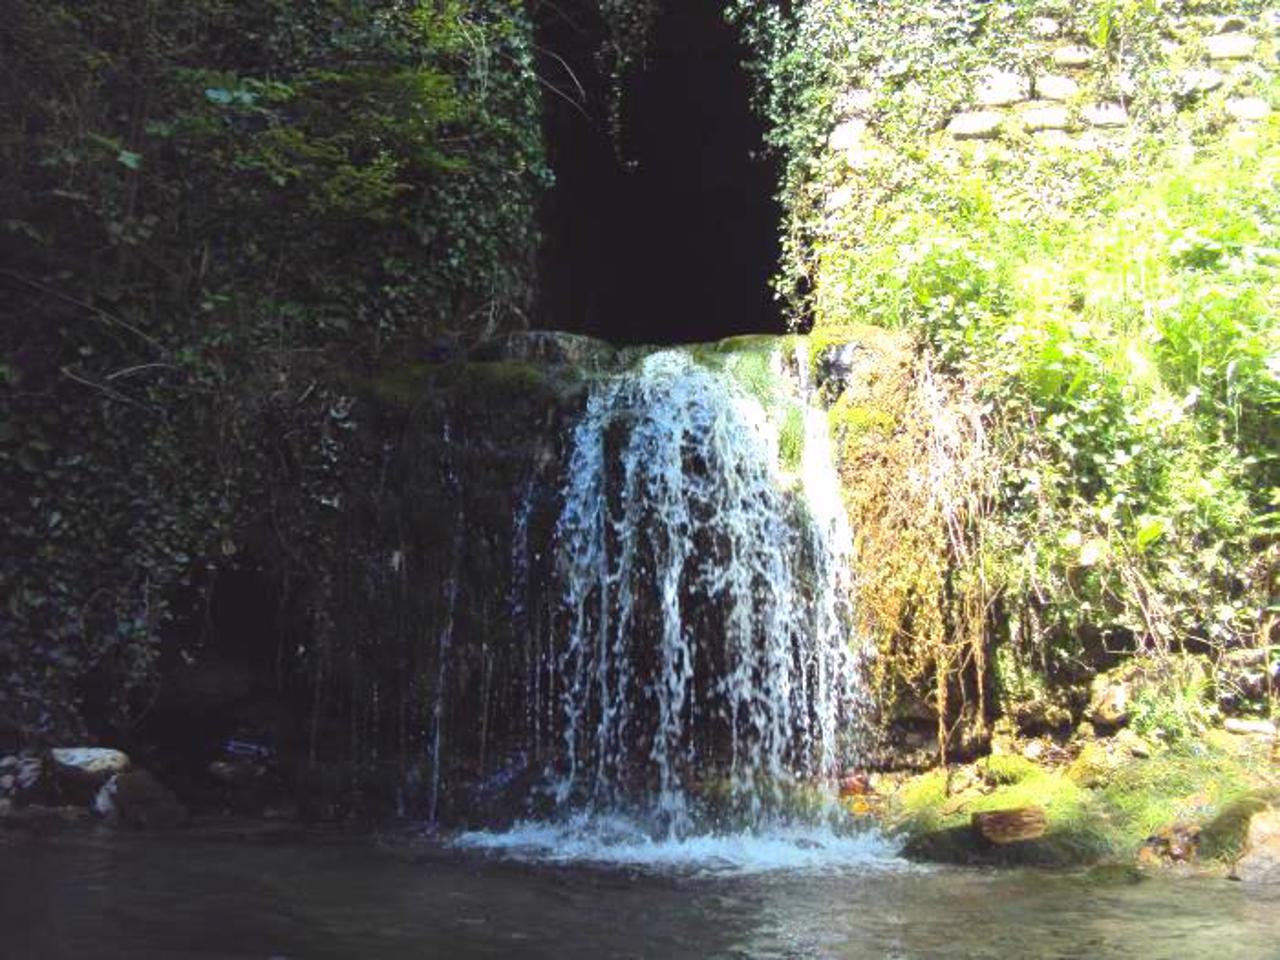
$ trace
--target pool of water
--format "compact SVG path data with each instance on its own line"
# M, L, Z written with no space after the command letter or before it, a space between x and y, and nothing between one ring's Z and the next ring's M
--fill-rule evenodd
M744 837L663 850L624 833L605 845L567 849L571 834L526 829L507 835L472 834L443 841L403 835L376 837L221 826L154 834L85 829L38 837L0 834L0 955L13 958L468 958L507 957L606 958L1109 958L1251 960L1280 956L1280 890L1207 879L1136 878L1122 873L998 871L919 867L902 863L883 843L774 836L765 850Z

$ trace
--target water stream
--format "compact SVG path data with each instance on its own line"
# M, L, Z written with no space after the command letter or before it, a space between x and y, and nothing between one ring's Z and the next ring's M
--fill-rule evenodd
M594 382L570 435L558 493L561 506L553 537L553 583L530 584L530 511L535 491L533 478L518 499L512 530L510 617L531 651L526 683L528 740L537 756L554 729L546 785L554 810L550 827L629 843L634 832L651 840L682 842L699 833L757 831L791 825L801 811L815 824L832 811L830 789L839 773L858 758L866 698L850 626L849 530L830 453L824 414L797 396L786 401L803 426L800 461L784 468L777 425L759 398L722 370L697 362L685 351L659 351ZM545 648L529 622L530 589L536 586L554 593L551 636ZM509 838L519 847L544 826L525 824Z

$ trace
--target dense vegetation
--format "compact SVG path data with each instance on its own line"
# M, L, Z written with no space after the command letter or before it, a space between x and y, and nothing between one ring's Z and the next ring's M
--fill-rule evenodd
M866 557L863 612L885 651L889 680L918 687L933 677L942 708L949 693L978 693L994 659L1006 702L1049 697L1044 674L1078 678L1105 663L1104 650L1228 649L1274 641L1280 387L1276 238L1280 230L1280 125L1274 117L1243 125L1229 116L1229 98L1251 97L1280 107L1280 87L1267 63L1274 50L1274 28L1258 4L1067 2L886 2L869 18L863 3L815 0L791 7L743 1L735 12L760 52L761 101L786 162L787 251L779 288L818 337L853 324L874 324L911 333L923 350L912 396L892 411L857 406L832 413L859 481L849 487ZM1084 46L1090 61L1067 105L1071 134L1032 135L1007 122L996 140L963 143L943 131L949 118L971 106L984 70L997 68L1027 77L1053 69L1049 54L1064 43ZM1262 36L1255 63L1222 67L1227 81L1208 93L1189 81L1206 70L1205 37L1220 28L1228 13ZM1122 105L1128 117L1120 134L1090 133L1080 116L1092 100ZM958 688L943 679L962 670L969 679Z
M270 556L276 577L324 585L335 550L335 516L346 492L366 485L369 459L354 442L351 378L389 354L448 349L451 341L525 323L533 291L534 203L545 182L530 23L523 4L509 0L390 0L375 2L24 3L9 6L0 31L0 212L1 403L0 506L9 522L0 567L6 601L0 644L0 728L61 736L80 727L85 702L99 723L126 723L150 702L161 652L177 662L198 634L215 569Z

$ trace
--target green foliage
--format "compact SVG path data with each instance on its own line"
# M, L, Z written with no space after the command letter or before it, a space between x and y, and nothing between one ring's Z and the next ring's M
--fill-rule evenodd
M1040 6L947 0L922 5L892 0L871 17L849 0L809 0L791 7L741 0L733 9L759 56L760 100L786 168L780 191L788 221L780 288L816 333L864 322L909 332L959 380L971 384L986 408L986 434L995 440L996 499L983 525L983 581L1000 593L1015 647L1045 668L1078 663L1109 634L1166 652L1191 638L1228 646L1247 641L1259 627L1274 584L1274 491L1280 484L1274 423L1280 408L1277 236L1280 232L1280 123L1223 126L1224 92L1189 100L1177 87L1179 71L1199 63L1195 38L1213 27L1207 12L1257 13L1258 3L1231 3L1188 11L1136 0L1096 0ZM1055 44L1085 42L1097 51L1097 66L1079 77L1087 99L1124 99L1133 122L1120 136L1059 145L1008 130L1000 142L960 144L941 131L949 117L972 106L975 83L985 68L1042 71ZM871 428L854 405L837 402L831 422L846 437ZM1259 74L1233 89L1280 103L1276 81ZM1044 42L1029 32L1029 19L1047 12L1063 27L1060 38ZM827 141L840 124L852 124L856 147ZM1161 36L1182 42L1170 52Z
M1156 666L1158 675L1141 685L1134 696L1131 709L1130 725L1139 735L1167 742L1187 741L1202 733L1212 722L1210 675L1197 660L1187 657L1169 657Z
M45 735L75 730L86 687L107 691L104 719L125 724L149 703L160 656L184 657L199 636L187 623L219 567L271 557L280 578L309 582L328 603L341 540L335 509L376 477L376 450L356 428L371 425L349 390L350 380L412 344L522 325L533 291L534 204L548 177L543 158L531 25L515 0L380 0L374 3L62 2L21 1L8 10L0 39L0 276L4 391L0 413L0 507L10 519L0 572L7 600L0 642L0 725ZM316 609L316 640L327 643L325 611Z

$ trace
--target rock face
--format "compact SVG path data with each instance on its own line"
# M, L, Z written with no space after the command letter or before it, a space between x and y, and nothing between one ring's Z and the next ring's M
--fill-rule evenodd
M57 787L64 799L74 803L89 804L103 785L114 776L129 769L130 761L127 755L117 750L102 748L79 747L75 748L57 748L50 751L49 757Z
M1280 883L1280 811L1268 810L1254 815L1250 821L1245 852L1236 865L1236 875L1241 881L1274 884Z

